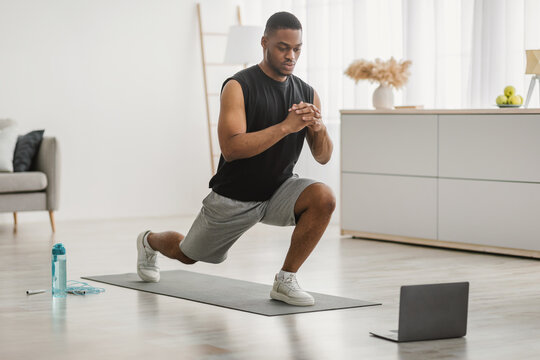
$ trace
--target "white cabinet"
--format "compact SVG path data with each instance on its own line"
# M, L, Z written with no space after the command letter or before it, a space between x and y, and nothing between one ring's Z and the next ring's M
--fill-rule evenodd
M540 109L535 109L480 110L342 111L341 136L341 233L362 237L534 257L540 258Z
M433 176L437 176L437 116L433 115L412 116L404 115L348 115L342 117L341 139L342 143L342 171L369 173L399 174Z
M370 175L343 173L342 178L342 192L347 195L342 197L342 217L341 226L346 229L365 232L433 239L437 237L437 179L395 176Z
M439 115L439 122L439 177L445 177L517 181L540 182L540 115Z
M491 181L474 181L447 179L439 179L439 240L446 241L540 251L540 184Z

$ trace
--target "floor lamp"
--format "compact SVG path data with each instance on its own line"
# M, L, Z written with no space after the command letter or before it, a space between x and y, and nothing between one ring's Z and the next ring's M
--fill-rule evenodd
M526 70L526 74L532 74L533 76L531 80L524 108L528 108L529 103L537 80L539 84L539 93L540 91L540 50L526 50L527 61Z
M243 64L244 68L249 64L258 62L263 58L261 43L261 38L263 34L263 29L258 26L231 26L228 35L224 62L228 64Z

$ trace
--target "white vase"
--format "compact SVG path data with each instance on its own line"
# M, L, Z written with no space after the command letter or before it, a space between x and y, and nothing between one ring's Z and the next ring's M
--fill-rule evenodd
M372 101L373 99L373 106L377 109L393 109L393 92L391 86L381 84L378 88L374 91Z

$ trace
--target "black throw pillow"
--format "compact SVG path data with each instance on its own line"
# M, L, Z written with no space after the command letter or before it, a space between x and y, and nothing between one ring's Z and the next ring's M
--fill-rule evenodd
M18 137L13 160L13 164L14 172L22 172L27 171L31 168L34 158L38 151L42 141L44 130L36 130L28 133L28 134Z

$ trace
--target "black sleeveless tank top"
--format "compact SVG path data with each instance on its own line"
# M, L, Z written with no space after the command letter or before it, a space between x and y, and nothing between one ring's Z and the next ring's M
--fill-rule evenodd
M211 179L209 185L217 194L240 201L267 201L283 182L293 175L293 169L298 159L302 149L307 128L295 133L289 134L264 152L250 158L227 162L221 154L217 172ZM221 91L229 80L233 79L239 82L242 88L244 99L247 127L246 133L259 131L284 121L288 114L288 110L293 104L297 104L301 101L313 103L314 89L299 78L293 75L288 76L284 82L277 81L267 76L257 64L235 74L224 82Z

